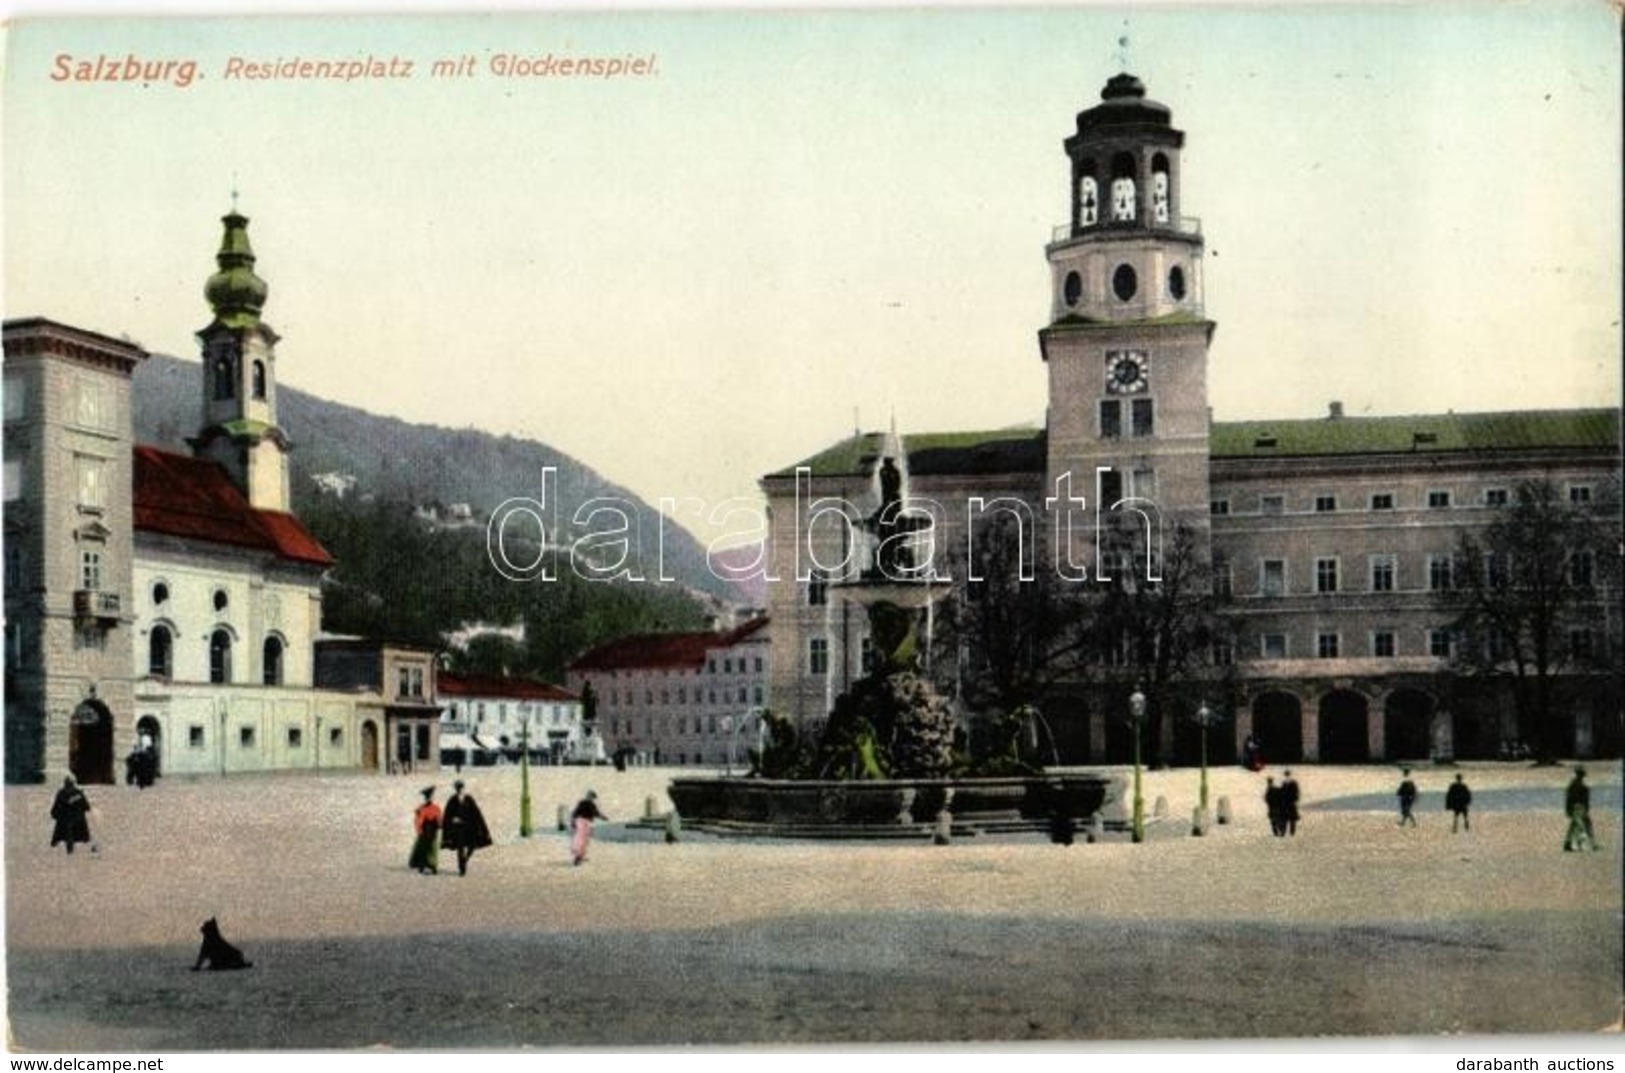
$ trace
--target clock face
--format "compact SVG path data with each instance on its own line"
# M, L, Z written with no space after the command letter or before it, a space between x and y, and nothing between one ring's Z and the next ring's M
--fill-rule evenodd
M1149 365L1148 355L1142 351L1110 351L1107 356L1106 369L1107 389L1112 392L1122 394L1143 392L1148 385Z

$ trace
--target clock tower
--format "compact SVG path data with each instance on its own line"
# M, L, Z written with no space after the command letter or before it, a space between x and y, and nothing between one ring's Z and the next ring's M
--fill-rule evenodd
M1141 81L1126 72L1112 77L1101 92L1101 103L1078 114L1075 133L1063 142L1070 166L1070 215L1046 250L1053 280L1050 322L1038 335L1049 375L1047 495L1057 495L1060 480L1111 518L1113 505L1125 500L1162 526L1165 541L1176 523L1196 527L1205 550L1209 506L1207 356L1214 325L1203 312L1201 261L1203 245L1199 221L1181 214L1180 181L1184 133L1171 126L1169 108L1147 98Z
M248 219L234 210L223 218L224 233L217 259L218 271L206 282L205 293L215 318L197 334L203 357L202 431L190 441L197 455L222 463L254 508L284 512L291 508L287 454L291 446L277 419L275 345L280 337L260 317L269 287L254 271L255 258L247 234Z

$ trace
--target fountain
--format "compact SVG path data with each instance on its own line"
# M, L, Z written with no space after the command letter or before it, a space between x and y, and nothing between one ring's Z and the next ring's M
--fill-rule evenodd
M1022 830L1066 831L1085 825L1119 794L1113 780L1095 773L1039 774L989 778L966 777L955 772L954 713L928 677L931 609L952 587L936 575L929 556L916 563L918 533L926 522L906 511L907 460L898 437L891 432L871 476L878 507L866 520L868 562L852 578L829 586L834 600L862 608L867 618L874 668L834 701L819 741L810 748L799 741L789 722L770 718L774 741L755 756L756 768L748 778L675 778L668 791L686 827L717 832L801 837L916 838L944 841L947 836ZM928 622L925 645L920 640L921 618Z

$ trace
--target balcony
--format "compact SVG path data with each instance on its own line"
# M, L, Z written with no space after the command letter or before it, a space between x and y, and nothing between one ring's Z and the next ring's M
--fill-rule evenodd
M118 620L121 612L121 600L119 594L95 590L75 590L73 602L75 617L81 619L108 620Z
M1089 235L1115 235L1127 232L1147 231L1153 234L1174 234L1190 236L1201 236L1201 220L1197 217L1182 216L1168 222L1154 223L1147 227L1138 221L1116 221L1102 220L1085 227L1076 227L1070 222L1056 225L1052 232L1052 244L1063 242Z

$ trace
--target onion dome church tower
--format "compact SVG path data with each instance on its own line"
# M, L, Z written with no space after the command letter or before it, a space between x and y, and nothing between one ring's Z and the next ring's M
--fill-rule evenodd
M276 417L275 345L280 337L260 318L269 287L254 271L255 259L247 233L248 219L234 210L221 219L225 229L217 258L218 270L208 281L204 291L215 319L197 334L203 358L202 430L190 441L197 456L221 463L254 508L284 512L290 509L288 454L290 444Z
M1070 219L1058 228L1046 251L1053 279L1050 324L1038 333L1049 376L1048 487L1052 495L1069 472L1071 493L1109 513L1116 502L1142 509L1153 503L1165 534L1176 521L1199 528L1205 541L1209 506L1207 360L1214 325L1203 313L1201 263L1203 244L1199 221L1181 214L1180 179L1184 133L1171 126L1169 108L1147 98L1141 80L1124 72L1106 82L1099 104L1078 114L1075 133L1063 142L1070 165Z

